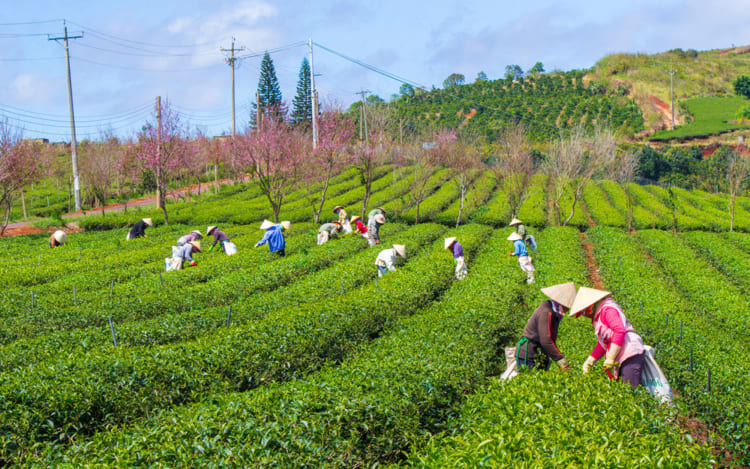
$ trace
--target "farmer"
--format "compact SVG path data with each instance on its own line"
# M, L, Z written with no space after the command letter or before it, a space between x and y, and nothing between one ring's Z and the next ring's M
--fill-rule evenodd
M222 249L226 254L226 249L225 245L229 240L228 236L224 232L220 230L215 226L207 226L207 236L213 236L214 240L213 244L209 248L209 252L213 250L219 242Z
M268 242L270 252L276 252L281 256L285 256L285 240L283 232L284 230L289 231L291 228L291 223L288 221L282 221L281 223L275 224L266 219L261 225L260 229L266 230L262 239L255 244L256 248Z
M151 218L144 218L139 221L135 223L127 235L126 240L131 240L140 237L146 237L145 232L146 227L152 227L153 223Z
M386 213L384 209L381 207L377 207L369 212L367 220L368 220L368 226L370 221L374 216L379 215L383 215L384 218L386 214Z
M457 241L456 237L450 237L446 239L445 238L444 249L452 249L453 254L454 258L454 263L456 264L455 273L457 280L462 280L467 274L467 268L461 244Z
M337 238L339 233L342 231L342 225L338 222L333 222L331 223L326 223L320 226L317 241L317 245L322 245L329 241L330 238Z
M199 230L194 230L190 232L190 233L179 238L177 242L177 246L182 246L191 242L202 239L202 235Z
M529 234L525 226L522 221L514 217L509 224L511 226L515 226L516 231L522 238L522 240L530 246L534 252L537 252L537 245L533 236Z
M572 305L576 295L576 289L573 282L551 286L540 290L550 299L541 302L529 319L523 331L523 335L516 348L516 363L518 371L523 372L534 368L547 370L550 364L550 360L555 362L563 372L571 368L566 358L558 349L556 343L559 324Z
M529 256L521 236L517 232L513 232L506 240L513 241L515 251L509 254L509 256L518 256L519 267L527 274L527 284L531 284L534 283L534 268L532 264L532 260Z
M405 245L394 244L392 248L381 251L376 258L375 264L378 269L378 277L382 277L387 272L396 270L395 266L398 256L405 258L406 254L405 249Z
M350 224L356 226L353 230L353 234L358 234L367 239L367 228L361 220L360 216L355 215L351 217Z
M385 222L385 217L382 213L378 213L369 218L367 226L367 236L368 242L370 247L381 243L379 235L379 229Z
M643 341L626 318L620 306L610 298L610 292L581 286L570 309L570 315L577 317L581 315L591 319L595 334L597 338L597 344L583 365L583 372L588 373L592 365L601 358L605 356L604 369L611 378L627 382L634 388L641 384L641 373L644 363L645 357Z
M57 230L50 236L49 241L50 248L54 248L62 245L66 243L67 236L65 232L61 230Z
M201 252L200 241L191 241L179 247L173 247L173 258L182 258L182 266L195 266L197 265L195 261L192 256L192 254L197 252Z
M343 206L337 205L332 211L338 215L338 222L341 226L344 233L351 233L352 229L347 217L348 217L347 212L345 211Z

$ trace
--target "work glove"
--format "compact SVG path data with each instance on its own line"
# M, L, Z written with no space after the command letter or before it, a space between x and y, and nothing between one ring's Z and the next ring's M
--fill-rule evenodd
M566 371L570 369L571 368L566 358L564 357L559 360L555 362L557 364L561 371Z
M452 259L454 260L454 264L457 264L457 259L456 258Z
M621 349L620 345L611 344L605 358L604 367L605 371L611 371L615 367L620 365L615 361Z
M208 251L210 252L214 249L215 245L213 245L209 247Z
M254 246L256 248L259 246L257 242Z
M582 369L584 374L588 373L591 367L597 360L591 356L590 355L584 363Z
M198 264L194 261L193 261L189 264L192 266L196 266Z
M509 256L512 257L514 256L514 253L509 253Z

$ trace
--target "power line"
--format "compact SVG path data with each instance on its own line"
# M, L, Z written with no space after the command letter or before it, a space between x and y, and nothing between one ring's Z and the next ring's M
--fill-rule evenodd
M154 44L123 38L96 30L71 21L68 22L81 28L101 36L126 43L138 44L151 47L164 48L189 48L199 46L204 46L213 45L221 41L216 41L183 45L175 44Z

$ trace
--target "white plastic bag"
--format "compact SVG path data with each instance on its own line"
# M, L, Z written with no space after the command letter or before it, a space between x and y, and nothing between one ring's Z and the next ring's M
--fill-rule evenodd
M183 259L179 257L174 257L170 258L165 258L165 261L166 271L171 271L178 270L182 269L183 261Z
M230 256L235 254L239 251L238 250L237 246L233 243L229 241L224 242L224 247L226 254Z
M507 365L507 369L501 376L501 381L505 381L509 380L518 375L516 358L516 347L505 347L505 353Z
M652 346L644 345L645 353L645 358L641 375L642 385L647 388L648 392L658 398L662 403L671 404L673 396L670 386L664 374L654 358L655 351Z
M342 224L343 232L346 234L348 234L352 232L352 228L350 223L349 220L347 220Z

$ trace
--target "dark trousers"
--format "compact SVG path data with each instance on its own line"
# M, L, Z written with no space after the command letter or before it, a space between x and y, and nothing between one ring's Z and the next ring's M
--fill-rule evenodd
M623 382L628 382L635 390L641 383L641 374L644 362L645 362L645 351L640 354L629 358L621 365L619 370L620 378Z

